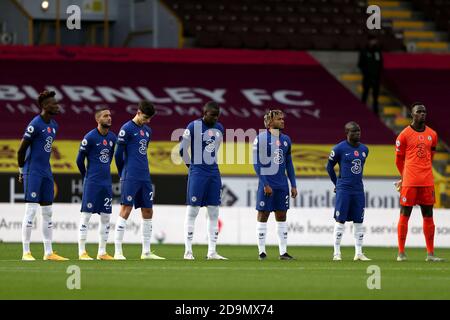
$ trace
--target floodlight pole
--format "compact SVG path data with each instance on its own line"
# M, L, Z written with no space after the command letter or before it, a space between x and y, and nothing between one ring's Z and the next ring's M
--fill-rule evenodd
M61 38L60 21L60 0L56 0L56 24L55 28L56 32L56 46L60 46L61 44Z
M106 49L109 45L109 25L108 20L109 0L105 0L104 11L104 46Z

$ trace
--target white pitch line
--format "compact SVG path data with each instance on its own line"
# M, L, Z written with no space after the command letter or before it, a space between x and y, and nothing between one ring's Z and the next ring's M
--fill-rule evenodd
M344 271L365 271L365 268L357 267L345 267L343 268L338 266L334 267L305 267L301 266L283 267L241 267L219 266L195 266L191 265L179 266L166 266L158 265L160 266L152 265L152 266L143 264L142 266L136 267L128 267L123 265L118 268L114 267L96 266L96 267L84 265L78 265L82 271L117 271L121 272L127 270L134 271L149 270L187 270L185 271L194 270L240 270L244 271L265 270L272 270L295 271L301 270L308 271L331 271L335 272ZM4 267L0 266L0 271L7 271L14 272L21 271L30 272L37 271L41 272L52 271L60 272L61 269L54 270L54 268L43 269L41 265L35 267L40 269L31 268L31 262L29 267L9 267ZM449 271L450 268L422 268L392 267L390 268L381 268L381 270L396 271ZM53 265L50 267L58 267L57 265Z

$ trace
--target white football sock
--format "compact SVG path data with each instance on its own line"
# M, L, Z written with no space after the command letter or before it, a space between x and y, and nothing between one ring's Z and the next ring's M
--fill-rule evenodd
M26 203L25 206L25 213L24 218L22 224L22 236L23 252L24 254L30 252L30 244L31 234L33 226L33 222L37 212L38 208L38 204L36 203Z
M219 207L217 206L208 206L207 209L208 217L207 221L208 243L208 256L216 252L216 245L218 237L218 225Z
M345 231L345 224L337 222L335 222L334 231L333 236L334 234L334 255L341 255L340 246L343 235Z
M79 229L78 242L78 249L79 255L83 254L86 250L85 247L88 231L89 222L91 217L92 213L84 212L81 213Z
M280 255L282 255L287 252L287 244L288 230L288 226L286 221L282 221L284 222L277 222L277 229L279 244L279 251Z
M364 234L364 228L362 223L353 223L354 228L355 246L355 254L362 254L362 250Z
M50 205L48 206L41 206L42 218L42 225L43 239L45 255L48 255L53 253L52 246L52 236L53 232L52 215L52 206Z
M106 254L106 247L109 235L110 227L110 220L111 214L107 213L101 213L100 216L100 220L98 232L99 240L98 255L102 255Z
M150 248L152 231L152 219L142 219L142 254L145 254L150 252Z
M265 245L267 230L267 222L258 222L256 223L256 227L258 242L258 246L259 254L267 252L266 251Z
M185 218L184 227L185 249L185 252L192 252L192 244L194 232L195 222L197 216L200 209L200 207L198 206L187 206L186 214Z
M122 244L126 228L127 220L123 218L119 215L116 222L115 235L115 254L123 254L122 249Z

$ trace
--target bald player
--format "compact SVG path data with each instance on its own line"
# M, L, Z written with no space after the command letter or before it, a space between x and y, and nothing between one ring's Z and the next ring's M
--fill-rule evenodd
M398 225L398 254L397 261L404 261L408 259L405 253L405 246L408 229L408 222L414 205L420 205L423 218L423 230L425 237L427 252L426 261L441 261L445 260L434 255L434 241L435 227L433 219L433 206L435 202L434 180L432 169L432 163L438 139L436 132L425 124L427 111L423 103L417 102L411 106L412 123L401 132L397 138L396 143L396 165L401 175L401 179L397 184L397 188L400 193L400 215Z
M345 126L346 139L334 146L330 154L327 166L327 170L331 180L335 186L336 198L336 203L334 213L335 224L334 231L334 250L333 261L342 261L340 245L345 229L345 221L352 221L355 241L355 253L354 260L368 261L371 260L364 255L362 251L364 232L363 222L364 218L365 198L363 180L363 171L365 163L369 153L369 148L360 142L361 134L360 126L356 122L350 121ZM337 163L339 166L339 175L337 178L334 168Z
M217 161L217 154L224 135L224 128L218 120L220 113L220 107L216 102L210 101L203 106L203 117L194 121L190 122L184 132L180 145L180 155L186 165L189 169L187 188L187 207L184 226L185 249L184 260L194 260L192 245L194 234L195 221L201 207L207 207L208 216L207 223L208 247L207 260L228 260L216 252L216 246L219 230L218 231L219 208L221 201L221 193L222 185L220 173Z

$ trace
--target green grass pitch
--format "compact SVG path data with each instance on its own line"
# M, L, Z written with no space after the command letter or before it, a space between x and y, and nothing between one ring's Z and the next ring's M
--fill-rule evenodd
M42 261L42 244L32 244L32 251L37 261L31 262L21 262L21 244L0 243L0 299L156 299L160 300L247 299L388 299L450 299L450 249L439 249L435 252L447 262L435 263L425 262L425 249L407 248L409 261L396 263L396 248L381 248L367 247L364 252L374 260L367 262L353 262L353 247L344 247L342 251L344 262L331 262L332 247L289 247L289 253L298 259L294 261L279 261L277 247L268 247L268 260L258 262L256 246L218 246L219 253L229 258L229 261L205 261L206 246L194 246L195 261L183 261L182 256L184 247L180 245L153 245L154 252L168 259L164 261L139 261L141 245L124 245L124 251L127 261L78 261L76 244L54 244L54 250L72 260L65 262ZM66 284L68 277L67 268L72 265L78 266L81 271L81 290L68 290ZM369 290L366 283L371 275L366 270L371 265L379 266L381 274L381 288ZM87 248L93 257L96 252L96 244L88 244ZM112 254L113 246L109 244L109 250Z

